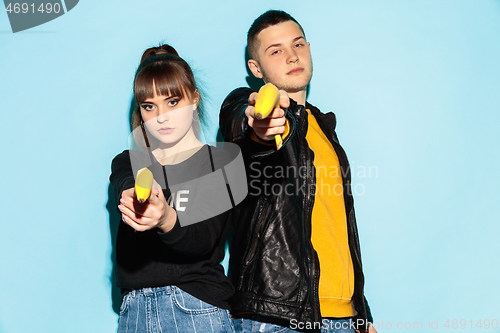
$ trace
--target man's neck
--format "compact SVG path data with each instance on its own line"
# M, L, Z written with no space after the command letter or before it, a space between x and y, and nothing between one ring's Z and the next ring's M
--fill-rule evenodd
M293 99L293 100L297 102L297 104L305 106L306 102L306 100L307 90L306 89L296 92L288 92L289 97Z

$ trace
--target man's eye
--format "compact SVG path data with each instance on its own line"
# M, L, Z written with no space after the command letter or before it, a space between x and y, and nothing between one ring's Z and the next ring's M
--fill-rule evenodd
M296 44L295 47L300 47L304 45L305 44L300 43L298 44Z
M179 100L177 99L172 99L168 101L168 105L171 106L176 106L178 104Z
M149 104L144 104L140 106L142 107L140 108L142 108L146 111L150 111L154 109L154 106Z
M276 50L272 52L271 55L274 55L279 53L279 50Z

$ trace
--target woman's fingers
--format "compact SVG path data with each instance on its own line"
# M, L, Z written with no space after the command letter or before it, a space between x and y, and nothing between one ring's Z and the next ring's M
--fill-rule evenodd
M166 203L161 187L155 182L149 199L144 203L139 203L133 195L133 188L125 191L123 191L118 208L122 214L122 220L133 228L138 231L143 231L154 228L159 224L161 219L164 215L164 211Z
M119 208L122 213L122 218L123 222L127 224L137 231L145 231L150 229L153 227L151 219L147 217L138 215L124 206L120 205Z
M151 229L152 228L148 225L143 225L135 221L128 216L124 214L122 214L122 218L123 222L127 224L134 229L141 232L144 231Z

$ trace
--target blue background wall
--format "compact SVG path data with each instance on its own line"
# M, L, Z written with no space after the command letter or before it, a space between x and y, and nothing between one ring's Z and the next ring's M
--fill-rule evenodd
M133 75L143 50L162 41L172 44L196 71L197 77L205 83L213 125L208 131L207 140L215 140L219 107L226 94L235 87L247 85L244 52L246 32L255 17L270 8L287 10L301 22L311 43L314 65L309 101L324 111L334 111L338 119L338 133L352 164L356 206L366 277L366 293L379 329L400 326L402 331L457 331L443 327L448 319L466 320L467 329L458 331L499 332L499 329L474 328L478 321L500 319L500 271L498 267L500 222L499 129L500 119L500 0L355 1L255 1L245 4L234 1L82 1L71 11L52 22L12 35L6 12L0 12L0 86L2 125L0 217L0 332L114 332L117 326L116 303L112 303L112 238L110 230L116 227L116 209L108 200L110 164L113 157L127 147L128 121ZM414 322L422 322L422 329L411 328Z

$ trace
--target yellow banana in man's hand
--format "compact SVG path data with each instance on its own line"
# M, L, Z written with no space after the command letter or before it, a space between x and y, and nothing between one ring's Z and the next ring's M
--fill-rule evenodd
M137 199L140 203L144 203L150 197L153 181L153 175L150 170L146 168L141 168L137 173L135 184L135 190Z
M268 83L261 87L258 93L255 104L255 118L260 120L268 117L270 113L275 109L273 108L279 107L279 101L280 97L279 90L272 83ZM281 135L277 134L275 138L276 145L278 150L282 147L282 139ZM288 122L286 122L285 128L285 132L287 132Z

